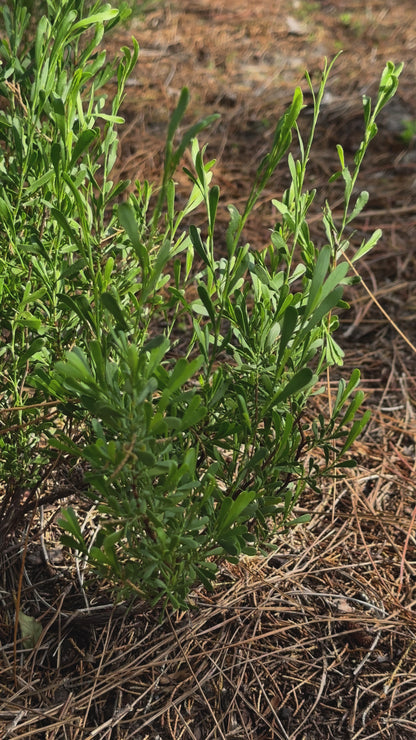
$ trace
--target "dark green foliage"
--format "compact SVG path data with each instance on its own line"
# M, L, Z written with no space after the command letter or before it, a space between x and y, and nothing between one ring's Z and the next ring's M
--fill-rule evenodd
M61 457L68 462L83 460L88 496L96 505L97 527L93 540L82 533L74 508L62 509L63 542L86 557L99 574L112 580L119 595L135 594L182 609L194 584L213 585L218 560L268 549L272 537L295 523L292 511L306 485L318 488L324 478L339 476L351 461L344 457L367 422L367 413L360 415L359 371L340 383L331 414L313 416L312 397L320 391L323 374L332 364L342 365L343 355L333 336L349 268L342 255L350 245L344 229L368 202L364 190L350 207L362 159L376 130L375 117L395 92L400 68L387 64L373 112L368 98L364 99L364 136L350 173L341 147L337 147L345 188L345 209L341 224L335 225L328 203L322 216L328 243L318 246L311 241L307 219L315 194L303 185L320 105L330 68L326 64L318 92L314 92L314 117L305 143L297 125L303 104L300 88L276 127L271 151L261 162L243 213L230 204L225 257L216 248L216 220L220 189L211 183L213 162L206 163L196 137L216 116L210 116L178 135L189 97L184 89L169 124L161 186L151 208L151 185L136 183L135 193L116 205L128 184L109 179L117 156L119 113L125 82L138 58L137 42L112 64L97 47L107 29L123 18L118 11L98 2L83 16L84 4L48 2L31 45L23 42L29 14L18 0L2 10L7 34L0 47L3 61L0 91L9 103L0 116L1 291L2 342L0 349L2 396L1 474L5 487L2 505L3 516L17 500L16 514L7 519L6 535L26 511L21 494L27 486L36 493ZM241 240L244 227L268 181L281 161L287 160L292 182L281 201L273 201L277 214L268 249L259 253ZM192 153L189 199L181 212L176 212L174 174L188 145ZM187 233L180 224L201 203L206 209L205 234L192 225ZM119 89L111 102L102 94L103 85L115 75ZM354 255L356 260L378 242L378 231ZM295 161L289 150L294 133L300 145L300 159ZM52 417L42 412L45 402L57 405ZM187 332L186 352L180 349L184 326ZM194 254L202 268L196 275Z

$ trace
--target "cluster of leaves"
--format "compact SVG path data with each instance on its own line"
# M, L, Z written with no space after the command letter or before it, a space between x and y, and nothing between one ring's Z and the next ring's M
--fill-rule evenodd
M126 183L113 184L108 177L117 156L118 141L115 126L123 120L118 114L124 83L136 63L138 52L137 44L133 42L133 51L123 48L123 59L117 63L107 63L105 51L97 51L103 36L121 17L118 11L100 3L58 2L48 1L46 13L40 19L30 14L28 4L17 1L3 6L4 37L0 46L0 92L6 102L0 114L0 217L2 222L0 260L1 374L2 421L4 425L0 439L2 474L6 492L1 507L3 533L14 526L22 512L36 506L36 499L55 464L56 453L47 445L38 445L42 435L54 436L54 417L42 394L32 394L26 382L35 365L49 369L68 347L79 340L88 341L82 323L87 315L91 332L100 327L101 317L100 291L109 279L114 259L105 245L114 227L106 227L106 211L125 187ZM108 107L103 87L116 73L120 91Z
M98 47L104 35L123 15L98 1L86 13L83 3L48 1L48 11L39 21L33 43L23 43L30 15L19 0L3 10L7 36L0 47L3 62L0 90L9 105L0 115L0 137L4 144L0 158L1 198L1 347L2 411L8 414L0 439L0 467L4 490L2 512L6 514L19 491L30 491L19 511L33 501L59 459L84 461L87 495L96 505L97 525L93 538L86 537L71 506L62 511L63 542L88 559L100 575L111 579L121 597L136 592L155 602L184 607L193 584L212 586L219 558L234 560L269 546L271 535L294 523L291 512L306 485L318 488L323 478L342 474L346 454L367 421L367 414L356 416L363 398L356 369L347 382L341 379L329 418L311 413L310 397L320 391L322 374L333 364L343 365L343 353L334 338L344 286L350 279L343 254L349 246L346 229L368 200L365 190L355 198L356 181L365 152L377 130L375 117L395 93L401 68L388 63L383 73L375 106L364 98L364 136L350 170L339 145L339 172L344 182L344 216L337 226L327 203L323 215L327 243L319 247L311 241L307 218L316 193L305 188L304 181L325 85L332 65L325 65L318 91L308 79L314 103L312 126L305 142L297 124L304 103L300 88L276 126L272 148L261 163L242 214L231 204L224 255L216 247L216 218L220 192L211 182L214 162L207 162L196 137L216 116L211 116L186 130L175 144L189 99L184 89L168 126L163 175L154 199L150 183L135 183L135 192L117 206L127 182L113 183L109 177L117 156L119 113L125 83L138 58L137 42L112 64ZM280 201L273 201L277 214L268 249L258 253L242 240L244 226L279 163L287 158L292 182ZM176 209L174 174L188 145L192 155L189 198L180 213ZM183 228L183 220L203 204L206 210L205 229ZM354 262L377 243L379 231L355 250ZM110 78L117 78L117 92L110 102L101 91ZM289 150L295 132L301 153L296 161Z

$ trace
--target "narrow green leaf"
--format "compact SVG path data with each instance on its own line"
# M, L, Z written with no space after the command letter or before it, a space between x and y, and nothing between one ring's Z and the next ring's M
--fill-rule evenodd
M242 491L235 500L225 499L222 505L219 521L220 525L219 532L221 533L230 528L238 519L243 512L258 495L257 491ZM222 510L224 506L224 513Z
M300 524L304 524L309 522L311 519L311 515L309 514L303 514L296 518L287 522L286 526L290 527L294 527Z
M371 417L371 412L368 408L364 413L361 419L357 420L354 424L339 454L339 457L342 457L349 449L368 423Z
M164 412L170 400L178 389L184 386L194 375L198 371L202 364L203 358L200 356L189 362L184 358L180 358L177 362L172 372L169 377L168 384L164 390L158 402L157 409Z
M84 541L81 529L76 515L74 510L70 505L66 508L61 510L61 519L58 520L58 525L74 536L78 543L83 543Z
M287 400L290 396L298 394L299 392L310 384L313 378L313 373L310 368L304 367L293 376L284 388L275 395L272 402L272 406L276 406Z
M50 169L37 179L29 184L25 191L25 195L33 195L31 194L37 192L40 190L49 182L55 174L54 169Z
M145 275L147 275L149 270L149 257L148 252L140 237L138 226L133 209L129 203L125 202L120 204L118 207L118 214L120 222L128 235Z
M314 268L311 283L309 289L308 301L305 310L305 319L309 316L315 307L317 302L329 268L331 253L330 247L326 244L320 251Z
M360 259L366 254L377 244L380 239L382 235L382 229L377 229L368 240L363 242L354 255L351 259L351 262L354 263Z
M296 308L290 305L286 309L284 314L279 343L279 349L277 363L279 364L285 351L288 350L289 343L291 342L296 326L298 318L298 313Z
M209 193L209 197L208 208L210 228L212 233L215 222L218 203L220 194L220 190L218 186L213 186Z
M369 194L368 191L362 191L358 197L356 203L352 212L346 220L346 224L351 223L361 212L367 203L369 198Z
M199 257L201 258L206 265L209 265L210 261L205 247L203 243L198 229L193 225L191 225L189 230L190 232L190 236L192 244Z
M351 374L348 385L343 378L339 381L336 399L334 403L334 408L332 418L336 418L339 414L343 406L348 398L355 389L359 383L361 375L359 369L354 369Z
M62 271L59 277L59 281L63 280L67 280L79 275L87 264L87 261L83 258L75 260L72 264L67 265Z
M340 429L347 424L353 420L355 416L357 411L362 404L365 397L364 393L362 391L358 391L351 402L348 408L343 417L339 423L338 428Z
M289 439L292 434L294 423L294 419L293 415L288 413L286 416L285 421L283 432L277 439L279 444L277 456L278 461L286 452L286 447L288 443Z
M297 336L300 338L309 333L312 328L320 323L321 320L337 305L343 294L343 286L338 286L329 294L315 310L310 319L306 327L302 330L302 334Z
M206 288L202 283L198 285L197 291L198 289L198 294L203 304L207 311L209 317L214 327L215 327L216 323L216 318L215 309L211 299Z
M364 120L365 128L367 128L370 122L371 118L371 99L368 95L363 95L362 102L363 102L364 116Z
M202 405L201 398L195 394L191 400L186 409L182 417L181 424L182 432L193 426L197 426L207 414L207 408Z
M121 307L113 295L106 291L101 294L101 300L105 309L116 319L117 325L125 331L127 331L129 327L126 321Z
M123 124L125 123L125 119L123 117L115 115L103 113L104 112L100 112L96 114L98 118L100 118L111 123L118 124Z
M88 148L92 141L98 138L99 134L99 129L87 129L82 132L79 137L72 151L72 155L70 165L71 170L78 160L82 153Z
M176 169L186 149L195 137L203 130L209 126L219 118L219 114L212 114L202 119L187 130L182 137L177 149L172 157L170 165L172 170Z
M51 210L51 214L74 244L79 244L79 238L77 234L74 230L70 225L67 219L63 213L58 209L52 206Z
M345 167L345 163L344 152L343 147L339 144L337 144L336 147L338 155L340 161L341 169L342 171Z
M101 12L89 15L86 17L81 19L76 23L72 27L72 32L83 29L89 26L97 25L113 19L118 15L119 11L111 8L110 3L102 6Z
M237 208L233 205L229 205L228 210L230 214L230 219L228 227L227 226L226 237L227 252L229 258L233 256L237 245L235 240L241 225L241 216Z
M167 135L167 141L172 142L176 131L184 115L189 102L189 91L187 87L184 87L181 91L179 99L176 107L171 117L169 124Z
M70 536L65 534L60 535L60 541L63 546L70 548L76 551L81 551L80 543L77 540Z
M96 329L94 316L92 312L90 304L86 296L82 294L73 297L67 294L58 294L58 298L61 305L66 307L73 311L83 322L87 322L95 331Z

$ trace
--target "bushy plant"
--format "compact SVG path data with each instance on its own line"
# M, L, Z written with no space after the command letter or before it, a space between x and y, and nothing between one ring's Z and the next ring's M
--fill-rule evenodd
M2 481L7 481L2 512L33 475L30 491L37 491L61 457L84 463L87 496L96 506L96 531L91 540L81 530L75 506L62 509L63 542L86 558L100 575L111 580L120 596L137 593L152 601L185 608L190 589L198 582L211 588L220 558L232 560L270 548L272 537L307 517L293 518L293 508L307 485L319 489L323 480L339 475L354 461L344 457L367 422L369 413L357 414L363 398L356 369L348 380L341 380L330 413L315 413L311 398L321 391L323 375L330 366L343 364L343 352L334 338L345 285L351 280L344 254L350 246L350 224L367 202L368 192L356 192L356 181L368 145L377 131L376 116L396 91L401 67L388 63L382 75L375 106L364 96L364 135L350 168L338 145L339 170L333 175L344 181L344 214L337 224L327 203L324 209L325 244L312 242L307 217L315 195L304 183L325 85L332 66L325 64L318 90L306 76L313 99L312 125L305 139L297 125L304 103L300 88L276 126L272 148L260 164L243 212L230 204L224 249L219 249L216 222L220 191L212 181L214 161L207 161L197 136L216 116L211 116L178 135L188 103L188 90L183 90L168 127L163 174L159 188L137 181L134 193L118 203L128 184L110 180L117 154L119 114L125 82L138 58L137 42L115 63L108 63L100 46L104 32L120 19L120 13L99 2L84 16L82 4L48 2L49 13L40 19L32 45L22 41L30 17L18 0L3 9L7 35L1 46L3 62L0 90L9 105L0 115L0 135L4 144L0 161L2 237L2 404L9 417L1 438ZM287 158L291 181L281 200L272 201L277 213L268 248L258 252L243 241L244 226L278 165ZM174 173L189 145L194 167L185 170L190 182L190 196L179 213L176 207ZM205 228L184 228L184 219L198 207L205 206ZM349 256L354 263L378 242L379 229ZM118 93L108 102L101 89L115 75ZM300 149L297 160L289 151L294 132ZM56 409L53 418L44 416L49 403Z
M12 530L25 513L37 506L51 472L57 464L56 450L39 441L54 435L57 415L42 393L33 393L26 382L34 366L49 368L83 334L78 315L88 316L91 332L100 327L100 288L106 278L107 255L105 249L107 235L107 210L125 187L125 183L112 183L108 176L115 162L118 144L116 124L123 122L118 113L124 84L137 59L138 49L134 41L132 51L124 48L121 62L106 62L106 52L99 49L104 33L122 17L119 12L100 2L86 6L84 2L43 3L47 12L40 18L30 14L29 7L35 12L38 6L17 1L4 5L2 12L5 33L0 45L0 91L4 104L0 113L0 190L1 245L0 316L2 332L0 345L2 422L0 450L4 491L0 508L2 535ZM103 88L116 73L118 77L118 91L111 104L107 104ZM44 502L54 496L49 492Z

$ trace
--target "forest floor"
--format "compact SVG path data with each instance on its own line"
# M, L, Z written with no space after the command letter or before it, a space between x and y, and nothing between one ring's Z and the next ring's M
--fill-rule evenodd
M353 451L358 465L325 489L324 496L308 491L297 510L312 513L311 522L285 535L270 558L247 559L221 568L216 590L211 595L198 588L192 595L193 610L162 619L152 609L114 607L98 587L87 609L75 575L66 581L59 558L44 571L28 561L29 575L39 595L56 581L55 616L45 616L54 647L30 654L0 706L0 726L3 738L182 740L370 740L410 740L416 737L416 224L416 17L413 0L350 0L347 11L342 0L180 0L156 4L144 17L136 15L125 29L117 29L106 45L111 57L135 35L141 47L138 67L128 84L116 177L159 182L166 126L183 85L192 93L187 123L217 111L221 118L199 137L215 160L214 181L222 188L220 227L227 224L227 203L243 204L258 165L272 141L274 126L299 84L310 102L304 70L316 81L325 60L343 50L332 71L322 109L306 187L319 190L312 224L318 245L325 237L319 230L320 208L327 197L336 214L341 192L327 183L337 166L336 143L340 143L351 160L363 133L362 94L375 95L386 60L405 63L397 96L381 115L378 135L371 145L359 182L370 194L369 203L357 222L354 245L378 227L384 231L380 243L360 264L361 284L349 289L350 310L343 315L338 338L345 352L344 378L358 366L372 420ZM283 167L273 178L244 234L256 249L266 246L274 223L271 203L287 186L288 176ZM301 129L308 131L310 104L301 116ZM188 187L185 175L178 171L179 186ZM335 389L335 373L327 387ZM321 398L323 412L328 398Z

